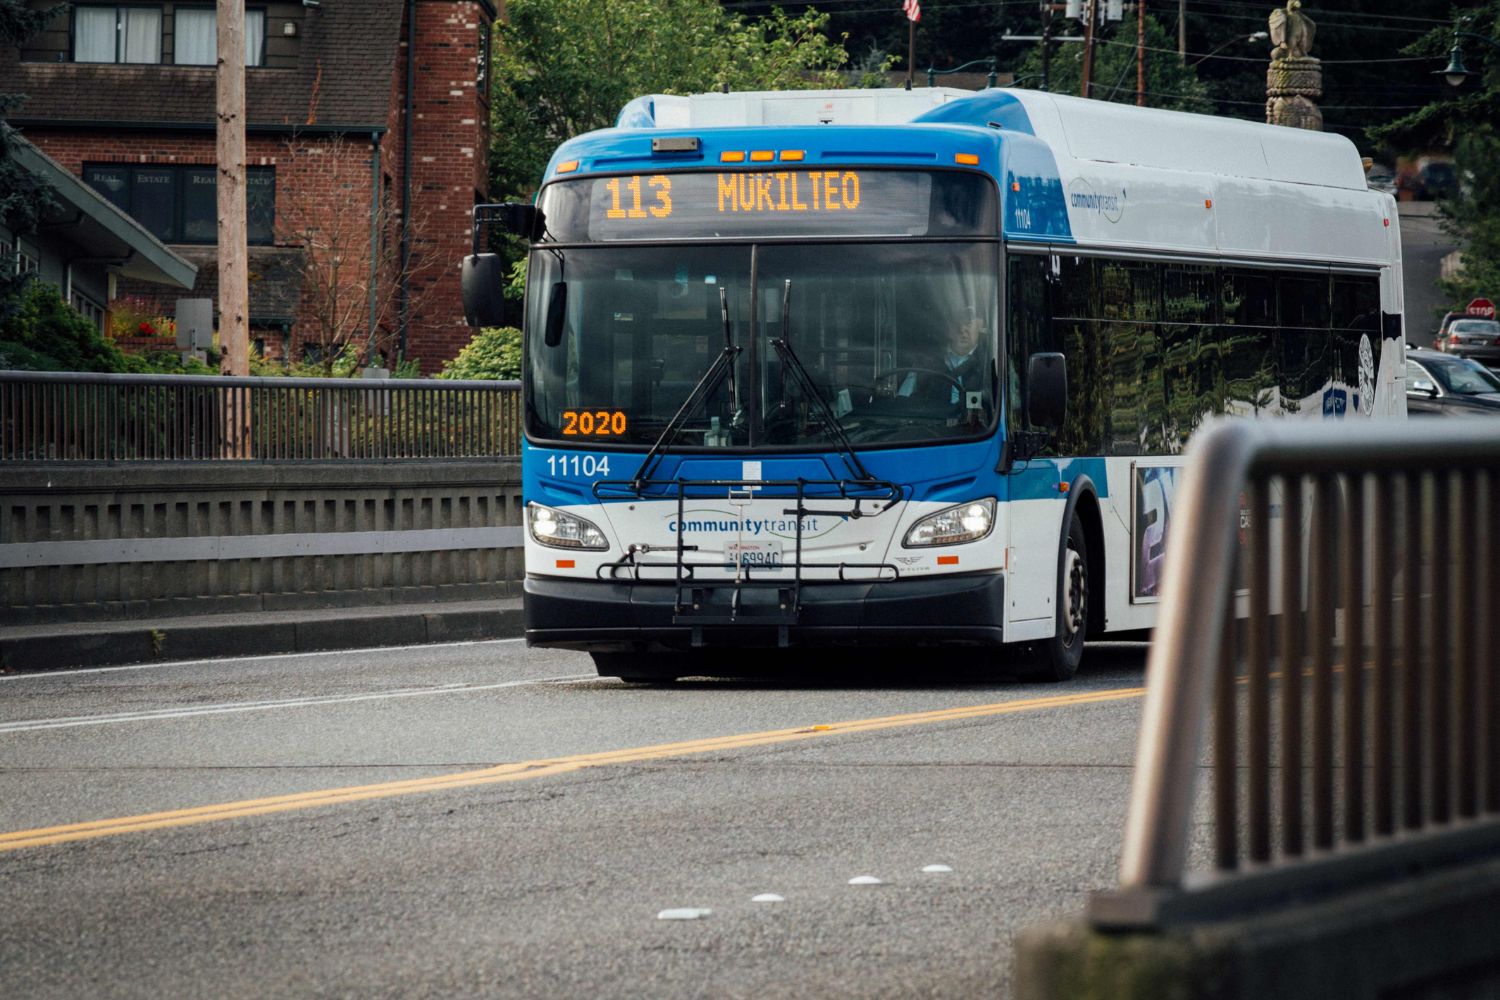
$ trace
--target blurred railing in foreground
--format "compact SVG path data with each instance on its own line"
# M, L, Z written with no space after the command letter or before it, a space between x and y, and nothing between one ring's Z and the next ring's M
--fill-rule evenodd
M1491 422L1294 423L1220 422L1196 437L1178 494L1168 551L1166 588L1148 668L1147 691L1118 889L1093 896L1089 913L1096 928L1149 928L1219 918L1273 903L1402 877L1425 867L1500 852L1500 440ZM1212 807L1195 815L1194 794L1207 738ZM1208 826L1212 844L1192 834Z
M44 373L0 371L0 462L45 462L310 461L475 458L518 455L520 436L520 382L511 381L382 380Z

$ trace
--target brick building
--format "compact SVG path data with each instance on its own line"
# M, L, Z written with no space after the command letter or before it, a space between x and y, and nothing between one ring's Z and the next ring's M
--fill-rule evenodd
M417 358L432 372L468 342L458 289L458 263L469 247L472 206L486 197L488 144L487 64L495 8L491 0L270 0L246 7L247 127L252 338L272 357L286 351L301 356L368 342L372 326L382 355ZM216 235L214 12L210 2L99 3L81 0L20 48L0 49L0 81L28 99L9 119L32 143L104 195L199 270L192 296L217 298ZM143 296L170 317L174 301L121 275L112 294Z

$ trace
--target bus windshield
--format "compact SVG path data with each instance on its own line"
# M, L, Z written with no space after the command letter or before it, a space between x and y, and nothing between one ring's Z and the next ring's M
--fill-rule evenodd
M857 446L974 438L993 428L997 410L999 246L994 241L940 241L620 246L596 245L534 249L528 266L527 431L536 440L651 446L726 345L722 308L727 306L729 338L738 349L732 379L720 379L704 404L685 416L673 447L835 447L840 429ZM565 304L556 344L543 335L554 287L566 283Z

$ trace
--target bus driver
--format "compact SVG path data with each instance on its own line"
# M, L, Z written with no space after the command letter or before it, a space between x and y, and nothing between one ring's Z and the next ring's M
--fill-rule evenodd
M941 357L936 357L909 370L897 391L897 396L922 398L933 401L945 398L952 405L961 405L963 392L982 389L985 371L979 343L983 324L976 312L970 308L961 323L948 328Z

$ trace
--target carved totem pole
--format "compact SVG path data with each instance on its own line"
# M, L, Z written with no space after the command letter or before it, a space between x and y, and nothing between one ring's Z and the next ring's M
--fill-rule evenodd
M1315 23L1300 11L1302 0L1289 0L1285 9L1277 9L1269 16L1270 37L1274 44L1267 76L1267 94L1266 117L1267 123L1321 131L1323 124L1322 114L1313 100L1322 96L1320 60L1309 55L1315 35Z

